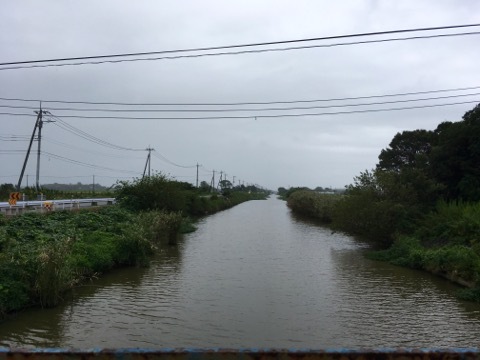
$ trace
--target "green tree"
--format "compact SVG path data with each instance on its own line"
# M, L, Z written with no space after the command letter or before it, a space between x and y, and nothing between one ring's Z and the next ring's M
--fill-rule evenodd
M203 192L209 192L211 189L210 184L209 184L205 181L201 181L200 186L200 190Z
M139 178L132 181L120 181L115 188L115 196L119 204L133 211L150 210L183 211L187 206L187 196L189 191L193 189L191 184L174 181L161 174L155 174L155 175L143 178Z
M0 199L4 199L5 200L9 198L9 194L16 191L14 186L13 184L5 183L0 185Z
M463 121L457 122L445 122L439 125L435 131L438 137L438 143L432 151L431 161L432 171L436 179L445 186L445 199L452 200L460 199L468 201L480 201L480 103L472 110L467 112L463 117Z
M379 161L377 168L382 170L386 170L399 172L406 168L426 168L429 163L429 155L436 139L436 133L425 130L415 130L413 131L406 131L396 134L390 143L388 148L382 150L379 156Z
M231 181L224 179L226 180L221 180L219 184L220 184L221 191L222 195L228 197L231 193L233 187L232 182L229 182Z

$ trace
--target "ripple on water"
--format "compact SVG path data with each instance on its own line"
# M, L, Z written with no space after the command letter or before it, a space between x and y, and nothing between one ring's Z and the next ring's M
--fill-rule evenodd
M147 269L130 269L107 275L95 283L98 287L82 290L68 305L44 311L30 311L0 326L0 344L16 346L107 347L250 347L309 348L344 347L368 348L377 347L463 347L480 345L477 338L480 328L480 306L460 302L452 294L455 286L429 275L368 260L363 255L366 246L352 238L292 217L284 203L274 199L246 203L202 220L196 232L188 235L176 248L164 248Z

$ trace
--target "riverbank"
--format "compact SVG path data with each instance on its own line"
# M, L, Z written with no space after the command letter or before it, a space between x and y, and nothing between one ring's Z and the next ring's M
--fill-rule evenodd
M365 258L365 244L353 237L318 226L317 221L303 221L304 217L294 216L283 202L271 197L265 201L249 201L233 208L201 219L197 224L197 231L184 236L177 245L163 248L150 260L147 268L131 267L110 271L99 278L75 289L62 304L52 309L28 309L0 324L0 347L23 348L53 347L60 348L146 348L150 347L231 348L251 347L272 348L313 348L320 346L328 348L434 347L438 348L469 347L477 341L480 324L480 305L459 301L452 294L459 287L429 274Z
M0 216L0 319L9 313L31 306L52 307L62 302L65 293L77 286L114 268L126 266L146 266L150 258L158 248L175 244L178 234L192 231L196 229L190 219L201 214L211 214L234 206L245 201L259 198L258 194L254 195L239 192L229 198L216 195L203 198L197 197L198 204L195 212L150 210L141 212L134 212L116 205L93 210L69 211L59 211L48 214L29 213L9 219Z
M386 249L370 253L369 257L376 260L386 261L396 265L403 266L433 273L467 288L458 294L462 299L480 302L480 203L463 203L459 202L451 203L439 202L433 210L416 219L414 228L407 232L396 232L387 237L367 236L373 231L377 231L381 234L387 234L392 223L384 223L381 216L376 223L364 220L371 219L371 215L363 215L353 212L363 210L349 206L353 202L349 195L332 195L320 194L310 190L299 190L291 194L287 199L287 205L293 212L311 217L334 229L361 236L366 241L372 241ZM363 211L368 211L368 207L364 206Z
M145 265L157 246L163 243L168 243L177 232L182 221L180 213L154 212L135 214L115 206L94 211L56 212L47 215L32 213L23 215L7 220L3 218L0 224L0 318L11 312L33 305L39 305L43 307L52 307L61 302L65 292L87 280L113 268L123 266L140 266Z

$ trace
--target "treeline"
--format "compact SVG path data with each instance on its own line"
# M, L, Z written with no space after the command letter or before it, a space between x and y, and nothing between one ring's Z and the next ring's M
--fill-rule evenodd
M209 187L201 187L197 189L190 183L173 180L162 174L157 174L152 176L143 178L136 179L132 181L123 181L119 182L114 189L115 198L120 205L132 211L144 211L161 209L162 210L175 212L179 211L186 216L201 216L217 212L233 206L245 201L257 199L264 199L269 195L270 191L253 186L241 186L233 187L229 181L223 182L221 188L212 192Z
M79 198L88 198L113 197L113 190L103 187L95 188L95 192L90 184L90 188L87 186L81 190L76 186L69 186L68 184L63 186L57 186L48 187L48 185L43 185L38 191L35 186L21 188L22 200L25 195L25 200L37 200L40 195L49 200ZM15 186L10 183L0 184L0 201L8 201L10 193L17 191Z
M89 192L93 193L98 192L105 192L109 190L109 187L103 186L96 183L85 184L78 182L74 184L66 184L58 183L44 184L41 186L45 189L62 191L69 192Z
M285 200L294 192L301 190L305 190L310 191L311 189L307 187L292 187L288 189L283 187L279 187L277 191L277 195L282 199ZM319 186L312 190L317 193L328 194L340 194L344 193L344 189L335 189L327 187L325 188Z
M178 234L194 230L190 218L216 212L248 200L266 198L268 191L250 186L248 191L228 186L223 186L221 192L207 193L195 188L191 184L175 181L161 174L150 177L118 183L114 190L117 205L92 210L72 211L55 211L49 214L30 213L10 218L0 215L0 319L10 312L32 305L53 306L61 302L67 291L87 280L113 268L121 266L146 266L150 257L159 247L176 244Z
M463 116L463 120L458 122L442 122L434 131L424 130L406 131L396 134L387 148L381 151L378 164L374 170L362 172L346 190L345 194L340 196L327 196L304 190L292 192L286 201L293 211L309 214L331 224L335 228L382 243L387 250L376 254L377 258L408 266L433 272L472 286L480 285L480 104ZM476 297L480 292L469 292Z

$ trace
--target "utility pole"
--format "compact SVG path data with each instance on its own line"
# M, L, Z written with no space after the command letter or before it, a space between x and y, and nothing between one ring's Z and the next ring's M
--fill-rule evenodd
M220 177L219 182L217 186L217 190L220 185L222 181L223 171L220 172Z
M17 191L20 191L21 185L28 160L30 153L33 141L35 136L36 130L42 120L42 115L47 113L46 111L42 111L41 106L41 102L40 104L40 109L37 113L37 118L35 124L29 144L24 162L19 179L17 185Z
M93 175L92 189L92 193L95 194L95 175Z
M234 188L235 184L235 176L233 176L233 181L232 185Z
M213 170L212 180L211 181L210 188L210 192L212 192L215 185L215 170Z
M196 167L196 188L200 187L199 186L199 182L198 184L199 178L199 165L197 162Z
M146 170L148 165L148 177L150 177L151 173L151 169L150 165L151 161L151 151L155 149L149 147L146 149L144 150L148 151L148 154L147 159L145 165L144 171L142 176L142 180L145 176Z
M36 178L36 186L37 194L40 190L39 182L40 168L40 163L41 143L41 132L43 125L42 115L40 118L38 125L38 141L37 146L38 144L37 151L37 159ZM40 114L42 111L40 107L40 109Z
M37 159L36 180L36 188L38 193L40 190L39 180L40 174L40 165L41 145L41 133L43 125L44 122L54 122L51 120L44 121L42 117L41 114L46 114L49 112L47 111L42 111L41 107L41 103L39 112L40 116L38 124L38 138Z

